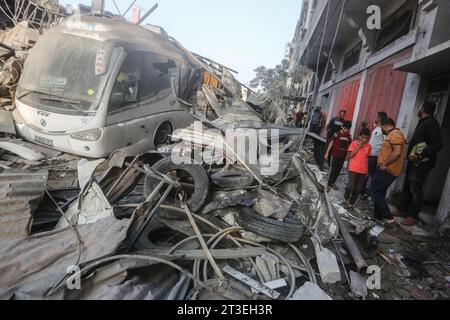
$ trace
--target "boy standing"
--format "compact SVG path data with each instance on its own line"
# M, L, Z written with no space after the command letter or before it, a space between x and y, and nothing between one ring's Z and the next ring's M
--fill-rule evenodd
M349 147L352 140L350 132L352 125L351 121L345 121L340 131L335 133L331 142L325 155L325 159L327 162L331 153L332 159L331 170L328 183L327 192L328 192L332 189L339 190L335 184L340 174L347 157L348 146Z
M362 190L369 170L368 165L368 160L372 153L372 148L368 141L371 134L370 130L367 128L363 128L359 136L359 139L353 142L348 149L349 169L349 181L344 198L349 201L349 206L351 209L356 202Z

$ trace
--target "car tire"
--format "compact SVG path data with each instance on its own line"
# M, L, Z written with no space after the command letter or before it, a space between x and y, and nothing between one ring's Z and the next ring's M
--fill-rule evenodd
M217 186L222 188L231 189L247 188L253 185L254 179L253 175L249 172L245 171L230 170L228 171L222 171L215 173L211 176L211 181Z
M152 169L162 174L166 174L172 171L182 171L188 174L192 178L194 186L194 191L190 196L187 203L190 210L194 212L201 210L206 203L209 194L210 184L209 176L203 167L199 165L175 165L170 158L164 158L151 167ZM161 182L157 179L147 176L144 183L144 196L147 198L157 186Z
M254 233L260 236L270 239L288 243L298 243L304 234L304 225L296 219L286 218L284 222L278 221L274 219L261 217L255 210L249 208L245 208L239 213L238 224L246 230Z

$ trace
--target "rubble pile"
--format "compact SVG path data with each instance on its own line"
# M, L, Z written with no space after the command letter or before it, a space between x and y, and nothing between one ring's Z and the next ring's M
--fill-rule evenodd
M39 38L39 31L28 27L28 21L23 21L15 26L15 27L5 32L0 35L0 92L1 96L0 103L0 108L4 108L7 110L12 110L12 98L14 95L16 86L22 72L24 62L27 56L27 52Z
M199 68L218 78L217 83L191 86L199 73L194 70L180 70L173 91L194 120L191 126L173 132L170 142L153 151L132 146L115 151L108 159L85 159L10 137L12 118L2 117L1 130L8 137L0 140L0 284L0 299L137 299L198 300L218 299L241 300L298 300L375 299L384 297L376 287L368 287L372 259L380 257L407 277L412 264L423 273L424 261L419 262L411 256L408 263L395 251L379 251L368 253L362 249L373 248L354 240L368 232L371 246L380 235L376 226L341 209L336 199L325 192L319 169L310 163L311 153L302 149L304 131L264 122L259 112L265 108L245 103L240 84L225 70L214 70L200 58L191 55ZM2 77L6 100L10 98L16 80L12 59L18 54L5 47ZM239 153L239 141L255 133L259 140L253 144L245 140ZM416 287L412 298L418 298L426 289ZM445 295L445 288L436 285L436 295Z

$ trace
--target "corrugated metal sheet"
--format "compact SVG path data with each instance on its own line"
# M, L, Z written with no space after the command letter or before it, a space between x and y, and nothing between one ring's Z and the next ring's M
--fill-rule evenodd
M30 232L32 221L32 214L42 199L47 186L48 171L44 170L38 171L16 170L5 170L0 175L0 238L7 239L20 239L28 236Z
M405 88L407 73L399 71L393 69L394 64L411 56L411 48L404 51L372 67L368 71L365 83L357 125L357 132L361 129L362 122L366 122L369 128L372 129L378 112L382 111L386 112L388 116L396 120L398 116Z
M76 232L71 227L34 235L23 239L13 240L0 239L0 287L0 299L8 299L14 294L19 294L35 299L44 297L48 290L59 283L67 274L68 268L76 265L80 265L112 255L116 252L119 245L125 241L131 220L119 220L109 217L90 225L75 226Z
M347 110L347 119L352 120L355 109L361 78L360 74L356 77L354 77L347 80L338 85L333 91L334 99L333 98L334 103L330 109L330 118L337 116L340 110Z

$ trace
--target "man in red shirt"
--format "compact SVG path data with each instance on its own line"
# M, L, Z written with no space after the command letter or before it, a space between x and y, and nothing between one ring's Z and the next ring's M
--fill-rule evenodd
M351 121L345 121L340 131L335 133L326 153L325 158L327 162L331 153L332 158L331 169L328 183L327 192L328 192L332 189L339 190L335 184L341 172L347 157L347 152L351 142L352 142L352 138L350 132L352 125Z

